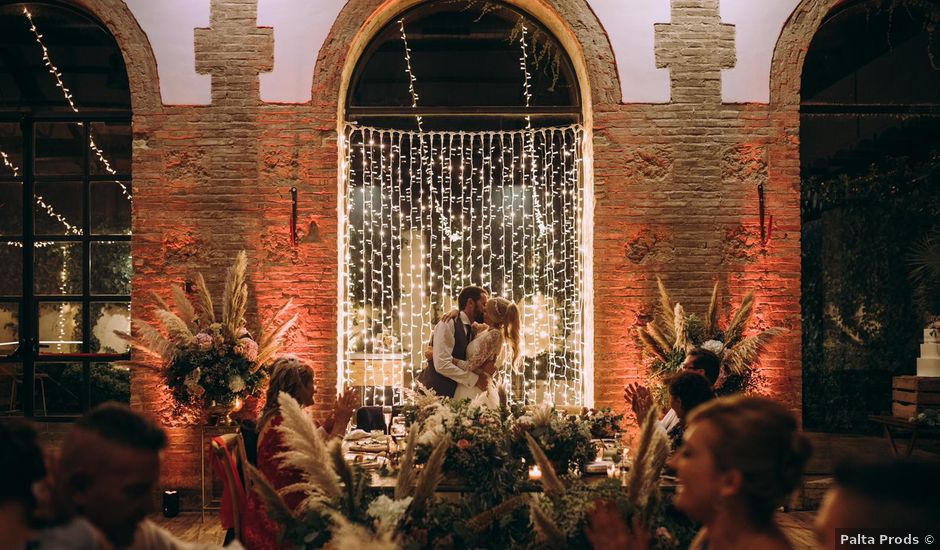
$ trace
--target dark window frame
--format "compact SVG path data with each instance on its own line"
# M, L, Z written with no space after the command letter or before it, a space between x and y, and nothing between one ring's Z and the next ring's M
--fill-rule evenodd
M11 355L0 355L1 364L22 365L21 397L23 416L51 422L73 421L79 414L37 414L36 385L37 365L62 363L80 363L82 368L82 384L79 399L80 411L88 410L91 402L91 367L95 364L130 360L130 353L94 353L90 350L92 330L92 304L98 302L131 303L131 294L105 295L91 293L91 244L97 242L131 242L132 234L91 234L91 188L93 182L118 181L132 188L132 174L90 174L91 152L88 146L89 130L94 123L122 123L130 126L132 122L130 113L100 113L84 112L80 114L0 114L0 122L19 122L23 144L23 164L20 178L4 174L0 181L22 183L22 207L23 225L20 237L4 236L2 240L21 243L23 284L20 297L0 297L0 303L19 303L19 345ZM36 123L81 123L83 146L82 172L81 176L83 204L82 235L36 235L34 219L34 194L36 183L62 181L62 175L35 175L35 127ZM82 246L82 294L37 294L34 287L34 246L36 241L80 242ZM77 353L41 353L39 337L39 305L43 302L67 302L80 303L82 308L82 338L81 351ZM74 175L66 178L78 180Z

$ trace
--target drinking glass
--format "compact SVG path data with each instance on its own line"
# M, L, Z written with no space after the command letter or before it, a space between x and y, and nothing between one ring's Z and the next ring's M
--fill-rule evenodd
M383 415L385 421L386 433L391 434L392 407L387 405L382 407Z

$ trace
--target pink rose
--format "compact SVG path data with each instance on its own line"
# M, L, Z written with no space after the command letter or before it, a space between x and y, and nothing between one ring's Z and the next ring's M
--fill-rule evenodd
M470 447L470 442L466 439L459 439L457 443L458 449L459 447L462 451Z
M234 352L251 362L254 362L257 358L259 349L258 345L254 340L247 338L241 338L234 348Z
M195 335L195 342L197 346L200 351L208 351L212 348L213 340L211 336L203 332L201 332Z

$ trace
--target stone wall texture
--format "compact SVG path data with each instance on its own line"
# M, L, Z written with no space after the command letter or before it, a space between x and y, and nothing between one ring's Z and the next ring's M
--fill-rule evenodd
M801 406L799 88L802 61L813 33L836 0L805 0L790 19L776 47L771 82L771 105L721 103L720 70L735 65L734 27L720 22L718 0L672 0L672 23L656 26L656 63L671 70L673 102L666 104L620 104L618 73L606 35L584 0L513 0L536 16L551 14L567 30L578 55L571 56L589 81L593 121L595 384L595 404L625 410L623 386L644 377L649 358L643 354L634 330L651 318L658 275L687 310L704 314L713 282L719 282L726 313L750 289L756 290L756 325L789 328L767 351L762 366L769 379L767 390L798 414ZM317 414L326 414L336 386L337 244L337 118L344 90L342 70L380 11L387 20L405 5L390 0L349 0L320 52L313 79L313 101L300 105L265 104L259 100L258 73L272 68L273 31L256 27L257 0L212 0L210 29L196 29L196 71L213 75L211 106L163 106L160 100L155 61L142 31L119 0L84 0L75 2L98 17L116 37L126 59L132 88L134 145L133 296L136 314L148 317L152 291L167 296L170 284L184 285L198 271L204 273L215 295L220 295L225 270L240 249L249 251L252 316L294 298L302 321L289 335L288 349L311 362L317 374ZM200 429L170 418L165 389L152 371L138 368L132 379L132 405L170 426L171 445L164 460L164 486L186 489L192 506L200 478ZM299 243L289 245L290 187L299 188ZM761 239L757 185L766 189L765 239Z

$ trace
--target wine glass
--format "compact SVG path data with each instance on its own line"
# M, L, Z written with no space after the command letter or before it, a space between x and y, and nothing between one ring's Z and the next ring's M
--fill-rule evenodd
M382 407L383 416L385 421L386 433L391 434L392 407L388 405Z

